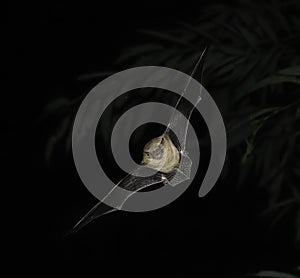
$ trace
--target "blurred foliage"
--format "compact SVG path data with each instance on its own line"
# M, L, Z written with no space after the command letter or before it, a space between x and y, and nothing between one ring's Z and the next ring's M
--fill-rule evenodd
M263 270L265 271L261 271L255 274L249 275L244 276L249 278L254 277L252 278L256 277L273 278L297 278L299 277L298 274L293 275L295 274L281 272L275 271L271 271Z
M117 67L156 65L176 68L186 73L190 73L204 45L209 45L209 50L206 58L204 74L204 85L213 96L221 110L227 129L229 170L224 172L225 177L231 170L237 177L236 190L252 189L262 201L257 202L263 218L273 230L285 219L292 219L287 223L293 228L294 244L300 245L300 101L300 16L299 4L295 1L267 1L261 2L248 0L236 5L228 6L221 4L208 6L200 11L197 19L189 22L178 22L175 27L164 30L140 30L141 36L145 37L144 42L126 49L116 62ZM45 114L61 124L56 126L46 148L46 155L49 160L58 143L62 141L70 143L71 125L74 114L83 96L76 100L58 99L49 105ZM291 274L282 275L275 272L261 272L250 277L296 277ZM79 78L83 80L102 80L106 73L93 73Z
M299 267L295 269L292 272L288 273L281 272L275 271L269 271L263 270L265 271L259 271L258 273L254 274L248 274L243 277L253 278L256 277L273 278L298 278L300 273L299 270L300 270Z

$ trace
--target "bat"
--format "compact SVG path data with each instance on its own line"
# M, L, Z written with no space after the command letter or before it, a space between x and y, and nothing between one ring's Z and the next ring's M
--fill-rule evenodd
M112 212L122 209L124 204L133 194L154 184L163 183L164 185L175 186L190 178L192 162L186 151L186 137L190 118L194 109L201 100L201 88L197 98L187 115L185 117L178 108L182 105L182 101L191 80L194 76L200 65L208 47L205 47L196 63L184 89L175 106L167 127L162 135L149 141L145 146L143 150L143 159L141 163L141 167L139 167L126 176L115 185L108 194L83 216L80 220L71 230L68 234L77 232L89 223L99 217ZM145 166L157 171L154 175L146 177L141 176ZM118 205L114 208L108 206L103 202L109 198L113 198ZM127 189L121 194L115 190L118 186ZM203 73L203 62L202 64L201 75L201 80ZM175 139L172 131L177 135Z

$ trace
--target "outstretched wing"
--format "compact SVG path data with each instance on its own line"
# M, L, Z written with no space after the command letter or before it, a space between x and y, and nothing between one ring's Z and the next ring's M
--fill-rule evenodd
M183 99L189 86L191 81L200 66L201 74L200 78L202 82L202 77L204 65L204 57L208 47L205 47L200 56L192 72L182 93L175 106L170 120L166 132L171 130L177 135L177 139L180 145L180 150L184 151L186 147L186 138L190 119L193 112L195 108L201 100L202 94L202 87L199 91L189 97L192 105L192 109L186 109ZM183 115L181 111L183 111L185 115Z
M78 231L92 221L104 215L121 209L126 201L134 194L139 191L154 184L162 183L169 183L174 173L171 173L167 175L160 172L158 172L151 176L147 177L143 177L139 176L143 171L144 167L140 167L136 169L136 170L129 174L113 187L113 189L84 216L81 219L72 229L69 233L73 233ZM115 204L117 204L117 208L113 208L105 204L104 200L109 198L113 198ZM128 191L122 191L116 190L117 186L127 190Z
M162 183L174 186L190 178L190 175L192 162L186 153L182 153L180 162L179 167L172 172L167 174L165 174L158 172L151 176L147 177L142 177L138 176L141 171L143 167L138 168L130 174L129 174L124 178L116 185L115 185L111 191L86 214L81 219L71 230L69 233L74 233L78 231L92 221L104 215L121 209L126 201L134 194L139 191L148 187L155 184ZM104 200L108 198L113 198L114 202L118 204L117 208L110 207L104 203ZM115 189L119 186L123 188L127 190L127 191L121 193Z

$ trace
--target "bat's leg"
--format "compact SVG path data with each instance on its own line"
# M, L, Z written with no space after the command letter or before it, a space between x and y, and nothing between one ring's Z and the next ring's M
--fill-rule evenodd
M162 174L161 179L164 185L168 185L169 183L169 181L166 176Z

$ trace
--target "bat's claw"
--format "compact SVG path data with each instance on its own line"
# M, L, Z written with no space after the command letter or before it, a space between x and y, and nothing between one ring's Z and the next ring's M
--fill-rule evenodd
M161 179L164 185L168 185L169 184L169 180L163 175L162 174Z

